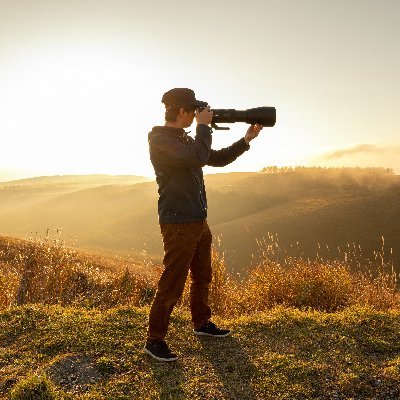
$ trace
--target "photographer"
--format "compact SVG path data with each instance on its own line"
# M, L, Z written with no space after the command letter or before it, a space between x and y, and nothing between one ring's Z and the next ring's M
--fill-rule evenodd
M243 138L226 148L217 151L211 149L212 133L210 126L213 114L207 103L197 100L193 91L186 88L174 88L164 94L162 101L166 107L165 118L165 126L155 126L148 135L150 157L156 176L159 194L158 209L160 227L164 245L163 272L160 278L155 298L150 311L146 345L143 350L158 361L174 361L178 357L171 352L164 340L167 333L171 312L182 294L189 271L191 279L190 294L190 306L195 335L225 337L231 334L229 330L219 328L210 321L211 310L208 304L208 294L212 276L211 261L211 251L212 235L207 222L207 201L202 169L206 165L220 167L228 165L250 148L249 144L259 133L263 126L256 124L250 126ZM184 129L192 125L195 117L197 124L195 138L188 136Z

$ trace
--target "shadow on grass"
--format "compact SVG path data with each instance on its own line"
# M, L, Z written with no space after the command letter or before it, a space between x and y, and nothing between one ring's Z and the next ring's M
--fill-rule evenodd
M252 400L256 400L257 397L252 388L252 379L255 379L257 371L256 367L253 365L247 353L243 348L240 343L235 337L229 336L225 338L213 338L200 336L199 339L206 356L213 367L224 389L227 398L231 399Z
M164 362L158 362L153 360L149 360L149 365L152 371L154 379L157 383L159 387L160 392L159 397L160 400L177 400L185 398L184 390L183 389L186 379L183 370L182 366L179 361L170 363Z

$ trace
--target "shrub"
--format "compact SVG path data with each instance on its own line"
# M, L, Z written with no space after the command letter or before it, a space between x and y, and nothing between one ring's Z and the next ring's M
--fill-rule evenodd
M258 311L281 304L287 306L299 308L311 308L326 311L335 311L349 304L352 291L352 279L350 271L342 265L306 261L300 259L291 261L292 265L288 266L282 266L276 263L265 262L251 272L247 280L243 281L237 295L238 310L242 313Z

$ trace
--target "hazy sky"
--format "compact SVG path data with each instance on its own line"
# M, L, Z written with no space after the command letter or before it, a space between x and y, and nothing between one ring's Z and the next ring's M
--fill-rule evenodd
M204 1L66 0L0 0L0 127L1 139L0 180L40 175L93 173L153 175L147 148L147 132L155 125L164 124L161 94L173 87L191 87L199 98L208 101L212 107L242 109L259 106L276 106L278 122L274 128L263 129L261 136L252 142L252 149L226 169L207 168L205 172L240 171L257 171L267 165L384 166L400 171L400 121L400 0L290 0ZM248 127L244 124L233 124L228 132L214 132L213 148L221 148L240 138Z

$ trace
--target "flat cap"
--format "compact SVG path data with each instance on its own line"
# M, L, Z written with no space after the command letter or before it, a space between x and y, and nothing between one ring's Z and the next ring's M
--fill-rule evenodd
M196 99L194 91L188 88L174 88L164 93L161 101L165 104L166 107L183 106L187 105L192 106L196 108L202 107L206 107L209 103L202 101Z

